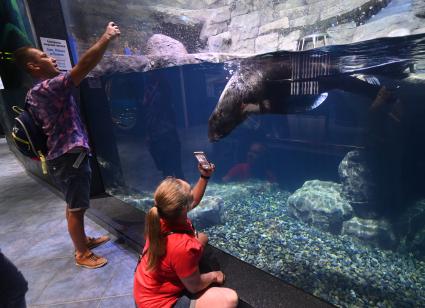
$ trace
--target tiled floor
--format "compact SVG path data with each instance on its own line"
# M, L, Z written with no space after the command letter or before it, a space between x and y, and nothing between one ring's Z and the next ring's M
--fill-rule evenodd
M65 216L65 205L61 199L28 175L7 146L5 139L0 140L0 249L22 272L29 284L29 290L26 295L26 300L29 307L59 307L63 308L108 307L134 307L132 296L132 284L133 272L137 257L135 253L122 244L110 234L112 241L94 250L97 254L107 257L109 262L105 267L93 270L80 268L75 265L73 255L73 247L67 231ZM88 235L95 236L107 233L103 228L86 217L86 230Z

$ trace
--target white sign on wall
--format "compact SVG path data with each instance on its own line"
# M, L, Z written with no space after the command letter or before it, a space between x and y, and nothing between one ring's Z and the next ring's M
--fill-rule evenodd
M4 88L4 87L1 77L0 78L0 90L3 90Z
M40 37L41 42L43 51L48 55L56 59L59 70L63 71L67 71L72 68L69 54L66 42L65 40L49 38Z

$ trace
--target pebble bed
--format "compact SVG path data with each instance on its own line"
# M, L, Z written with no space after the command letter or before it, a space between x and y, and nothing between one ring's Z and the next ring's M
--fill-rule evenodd
M425 262L416 259L410 255L405 255L368 246L348 236L337 236L321 231L295 220L287 214L287 200L291 193L272 186L266 187L247 195L240 188L240 184L218 185L212 192L219 191L224 201L225 224L211 227L205 230L210 238L210 244L285 281L341 307L416 307L425 306Z
M336 236L309 226L290 217L287 212L287 200L291 193L272 185L253 183L210 184L206 195L222 197L224 204L224 224L210 227L204 230L208 234L210 244L285 281L298 287L335 305L343 307L425 307L425 262L408 255L398 253L369 246L349 236ZM139 201L127 195L125 201L133 200L133 204L146 211L146 197Z

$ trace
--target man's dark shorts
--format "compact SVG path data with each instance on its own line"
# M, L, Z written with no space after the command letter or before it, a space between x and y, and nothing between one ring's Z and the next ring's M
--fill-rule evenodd
M86 155L84 159L81 163L78 168L72 167L80 154L78 153L67 153L55 159L47 161L49 172L55 183L64 195L69 211L76 211L89 208L90 193L91 171L89 160L89 155Z

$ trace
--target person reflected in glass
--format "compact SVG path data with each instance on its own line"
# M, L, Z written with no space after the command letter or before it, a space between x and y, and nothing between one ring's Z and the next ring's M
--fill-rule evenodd
M403 202L403 188L402 181L404 149L405 149L404 142L405 139L403 135L404 109L403 103L394 90L390 90L383 86L378 93L369 108L369 122L366 146L367 156L372 173L372 178L376 186L375 192L378 199L377 206L378 215L390 218L396 214Z
M132 54L138 56L142 55L141 54L141 50L136 47L132 48Z
M250 179L260 179L265 180L271 182L276 182L276 177L271 169L268 165L267 149L265 145L259 142L253 142L250 146L246 156L246 161L233 166L222 179L223 182L240 181L246 181Z
M126 55L132 55L132 52L128 42L129 41L125 41L123 50L123 54Z
M161 171L163 176L174 176L180 178L184 178L181 163L181 145L179 136L177 130L175 112L173 106L172 92L164 71L157 70L146 74L144 90L143 95L139 104L140 108L141 123L145 128L147 142L149 151L155 163L156 168Z
M172 177L168 177L160 183L154 194L154 205L146 215L145 224L145 235L146 243L135 272L134 283L134 296L137 307L142 308L193 307L197 308L224 307L237 307L238 297L234 290L219 286L224 283L225 277L222 271L214 271L200 274L199 263L208 240L207 234L196 232L187 214L199 204L203 196L209 179L215 170L215 166L211 163L211 167L207 170L198 165L200 177L193 189L186 181Z

